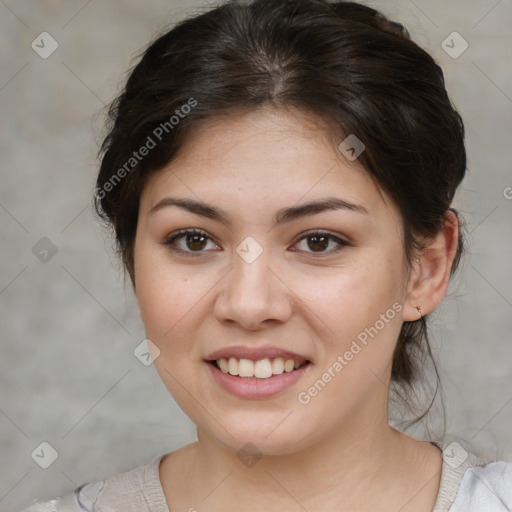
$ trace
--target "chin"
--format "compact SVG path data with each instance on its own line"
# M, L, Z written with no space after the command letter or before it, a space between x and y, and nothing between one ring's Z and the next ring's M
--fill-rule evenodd
M292 412L289 418L285 419L287 414L283 414L283 410L273 413L265 414L261 411L244 414L238 412L231 415L223 415L226 420L222 424L223 428L215 422L211 423L211 419L201 418L209 423L201 428L201 422L195 422L198 427L198 431L207 431L207 435L223 446L237 453L253 452L257 456L275 456L291 454L301 450L312 444L315 431L314 425L309 425L310 421L305 420L299 421Z

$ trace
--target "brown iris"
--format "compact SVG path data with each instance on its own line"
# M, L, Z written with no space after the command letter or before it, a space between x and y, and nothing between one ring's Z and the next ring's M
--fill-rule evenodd
M201 250L205 247L207 239L207 237L201 234L190 234L186 235L186 243L188 248L192 250Z
M329 237L325 236L315 235L313 235L308 237L308 245L310 248L316 252L321 252L321 250L326 248L328 245L329 241ZM314 240L313 245L309 242L310 240ZM316 250L315 247L319 249L319 251Z

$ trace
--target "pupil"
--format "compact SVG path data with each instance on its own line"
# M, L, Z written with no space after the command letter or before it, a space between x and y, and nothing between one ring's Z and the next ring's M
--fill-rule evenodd
M319 241L317 240L322 240L322 241L321 245L316 245L317 248L324 249L328 246L329 239L325 236L312 236L311 235L310 240L314 240ZM310 248L316 251L315 246L315 242L313 242L313 246L312 247L310 243Z
M195 234L193 235L188 235L187 239L187 243L190 249L202 249L204 246L205 235ZM202 239L202 242L197 242L197 239ZM192 247L196 244L200 245L198 246L200 247ZM190 243L188 243L192 240L194 240Z

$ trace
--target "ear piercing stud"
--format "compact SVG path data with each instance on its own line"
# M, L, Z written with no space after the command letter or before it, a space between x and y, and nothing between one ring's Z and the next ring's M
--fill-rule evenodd
M422 316L422 311L420 306L412 306L418 311L419 315L420 320L421 319L423 315Z

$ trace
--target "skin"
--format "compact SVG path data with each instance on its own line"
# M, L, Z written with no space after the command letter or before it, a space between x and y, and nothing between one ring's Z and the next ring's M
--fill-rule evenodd
M457 242L457 221L450 213L446 226L409 268L404 259L400 213L385 193L378 189L358 161L350 162L335 148L343 139L326 130L321 121L296 111L262 110L210 121L195 132L176 159L150 178L142 191L134 255L135 291L148 337L160 351L154 365L170 393L197 426L198 441L167 455L160 466L160 480L171 511L322 511L432 511L438 491L442 459L438 448L395 431L388 423L388 390L393 350L403 321L418 319L417 304L425 315L434 309L445 294ZM299 381L277 396L256 400L234 397L216 384L203 360L214 350L239 344L254 345L273 344L303 355L313 364ZM396 303L402 308L326 386L306 404L299 403L297 394L308 390L365 329L371 326ZM279 209L327 197L338 197L365 207L367 214L344 209L330 210L275 226L272 219ZM149 213L161 199L172 196L199 200L225 210L232 223L228 226L172 205ZM204 230L210 238L200 247L184 237L174 245L197 256L188 257L174 252L162 242L177 230L191 228ZM337 251L338 244L332 240L319 256L315 244L302 233L312 230L327 232L350 242ZM248 235L254 238L264 250L256 260L248 264L235 250ZM256 446L260 459L248 468L236 454L248 442Z

